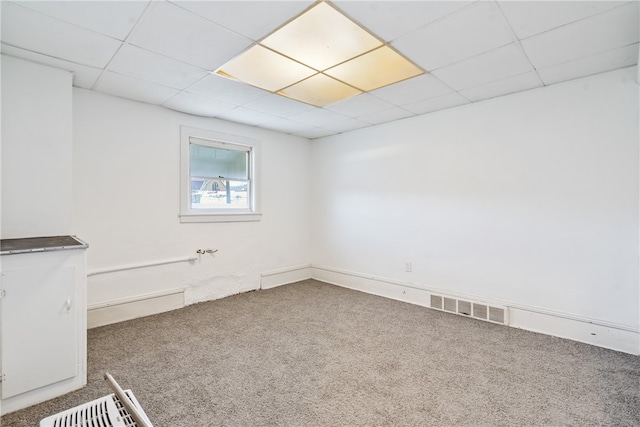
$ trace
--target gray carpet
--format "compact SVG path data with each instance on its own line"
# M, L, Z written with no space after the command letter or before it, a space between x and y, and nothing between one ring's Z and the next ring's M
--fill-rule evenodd
M269 290L248 293L88 331L88 387L42 404L3 416L1 426L36 426L42 418L111 393L102 377L106 370L125 388L131 388L156 427L203 426L461 426L640 426L640 357L440 312L310 280Z

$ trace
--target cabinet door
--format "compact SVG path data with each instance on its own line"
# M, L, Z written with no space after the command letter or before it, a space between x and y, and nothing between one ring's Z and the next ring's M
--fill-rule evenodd
M75 376L77 369L77 315L76 302L75 267L70 266L64 267L55 266L3 272L1 276L0 288L4 291L0 304L1 357L3 379L2 386L2 398L4 399Z

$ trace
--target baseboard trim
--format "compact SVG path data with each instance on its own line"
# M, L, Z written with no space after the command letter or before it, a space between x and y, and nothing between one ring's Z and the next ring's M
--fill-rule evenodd
M312 265L311 270L312 278L327 283L380 296L413 304L428 307L429 297L429 291L425 288L409 283L404 283L396 280L370 275L316 265Z
M311 278L311 265L309 264L300 265L284 268L261 273L261 289L268 289L287 284L309 279Z
M162 292L146 294L92 305L88 306L87 317L87 325L88 329L160 313L184 307L184 289L175 289Z
M508 308L510 313L510 326L531 331L568 339L634 355L640 355L640 332L634 327L627 325L622 325L579 317L568 314L559 314L555 312L544 312L540 309L517 306L513 306Z
M490 300L474 295L454 293L438 288L428 287L372 275L316 265L312 265L310 270L313 279L343 287L413 304L428 307L431 294L435 294L505 307L508 312L508 326L568 339L640 356L640 328L632 325L625 325L542 309L537 307L529 307L515 304L502 300Z

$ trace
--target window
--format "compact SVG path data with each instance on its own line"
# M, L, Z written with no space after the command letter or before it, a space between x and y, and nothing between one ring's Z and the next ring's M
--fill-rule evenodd
M216 132L185 127L181 127L181 222L259 221L257 189L257 169L258 141L236 136L223 134Z
M191 187L191 210L225 209L238 209L243 210L251 208L251 178L249 173L250 157L251 151L250 147L241 147L224 144L219 145L215 143L190 137L189 156Z

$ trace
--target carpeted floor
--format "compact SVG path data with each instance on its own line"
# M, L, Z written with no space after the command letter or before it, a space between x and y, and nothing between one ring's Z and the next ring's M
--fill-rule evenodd
M155 427L206 426L525 426L640 426L640 357L431 310L310 280L269 290L247 293L149 317L88 330L88 387L1 418L2 427L36 426L42 418L111 393L102 376L109 371L124 388L131 388Z

